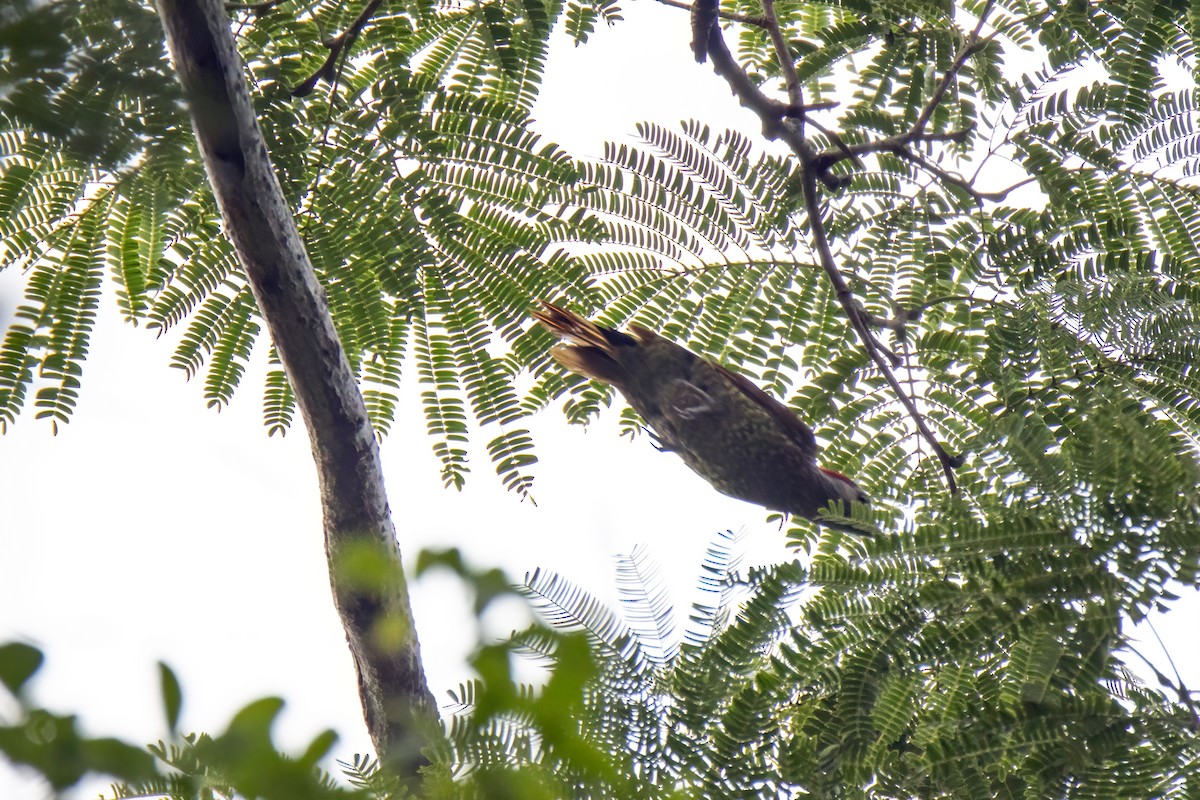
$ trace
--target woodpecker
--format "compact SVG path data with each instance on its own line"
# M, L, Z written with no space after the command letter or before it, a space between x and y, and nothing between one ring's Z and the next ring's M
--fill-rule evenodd
M625 333L601 326L544 300L531 315L563 341L550 350L552 357L568 370L616 387L652 430L662 449L677 453L691 469L724 494L775 510L816 520L820 509L833 501L869 504L868 495L846 475L816 465L818 446L812 430L789 409L745 377L702 358L646 328L631 323Z

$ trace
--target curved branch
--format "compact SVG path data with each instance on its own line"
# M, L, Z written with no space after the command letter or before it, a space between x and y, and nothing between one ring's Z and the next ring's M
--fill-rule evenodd
M767 23L766 27L779 64L785 79L785 85L790 104L796 107L803 107L803 92L792 55L779 25L775 9L775 0L762 0L763 9Z
M783 139L808 168L814 168L823 184L832 189L840 189L848 183L849 177L832 174L828 166L817 165L817 155L804 136L801 125L795 124L796 119L803 119L805 111L828 106L828 104L807 108L802 105L797 109L792 103L784 103L768 97L757 87L736 61L726 45L719 25L714 23L707 28L708 37L704 51L711 58L714 71L726 80L742 105L752 110L762 121L763 135L769 139ZM695 11L693 17L694 33L697 29ZM698 0L696 8L710 0Z
M956 495L957 487L954 472L961 459L950 456L932 432L914 401L899 383L886 356L887 351L877 341L869 326L869 319L857 302L835 262L820 212L818 191L815 176L805 169L802 179L803 195L815 246L820 261L839 299L868 354L913 421L923 439L928 443L941 464L949 492Z
M850 177L834 175L830 170L844 155L817 154L804 135L802 114L798 120L783 110L798 100L798 85L794 90L789 79L789 103L785 104L767 97L750 79L733 57L724 41L720 26L713 20L703 20L704 27L697 26L697 21L712 4L712 0L697 0L693 10L694 36L707 32L704 51L712 60L714 70L725 79L742 104L755 112L762 121L764 136L784 139L801 162L803 197L816 253L836 295L865 350L913 421L921 437L928 443L940 462L950 494L958 493L953 472L962 461L947 452L929 427L914 400L903 388L893 372L901 360L877 339L871 327L880 322L867 314L854 296L836 263L821 214L818 180L830 189L842 188ZM903 150L911 142L925 135L922 131L936 104L931 103L908 133L889 141L885 149ZM765 4L767 26L779 60L791 60L770 1ZM977 27L939 87L939 101L949 83L978 43ZM993 0L989 0L979 21L981 27ZM881 143L868 143L867 147L883 147ZM853 148L843 147L853 157Z
M436 725L435 702L425 679L395 531L390 516L377 444L357 382L340 344L322 288L318 282L269 159L221 0L159 0L158 9L178 76L188 100L194 131L225 226L294 391L309 434L321 492L326 552L334 598L358 672L360 695L369 732L378 757L404 778L415 778L429 724ZM363 560L374 566L385 565L386 579L365 580Z

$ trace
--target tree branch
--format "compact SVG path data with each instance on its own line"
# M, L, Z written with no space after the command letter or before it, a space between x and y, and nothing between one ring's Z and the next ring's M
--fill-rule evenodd
M334 599L355 662L366 723L378 757L404 778L415 778L427 725L436 723L435 703L424 676L395 530L391 521L377 444L357 382L342 349L327 304L271 164L255 116L241 62L220 0L158 0L158 9L176 69L189 104L195 134L224 224L293 388L309 434L321 492L326 550ZM362 560L385 565L386 580L365 581Z
M879 324L877 319L867 314L852 293L834 258L820 210L818 180L830 189L839 189L849 181L849 177L834 175L830 170L844 155L817 154L804 135L802 117L796 120L783 111L798 101L798 79L796 90L789 84L789 105L765 96L735 60L725 43L720 26L713 20L701 19L711 7L713 0L698 0L693 7L693 33L697 40L702 32L708 33L703 50L712 60L714 71L725 79L742 104L756 113L762 122L764 137L783 139L801 161L803 197L816 253L836 295L865 350L913 421L920 435L929 445L939 460L950 494L958 493L953 471L961 461L947 453L929 427L912 397L904 390L892 370L901 363L899 358L879 341L872 330L872 323ZM785 73L795 75L790 55L775 16L772 0L765 0L764 7L768 30L778 58L789 63L780 67ZM923 127L934 111L931 104L922 113L913 129L888 144L885 148L901 150L923 134ZM964 63L978 32L978 27L955 61L955 72ZM951 79L949 74L939 87L939 101ZM858 146L885 149L878 142ZM854 148L841 147L853 158ZM980 27L992 1L988 0Z
M929 444L941 464L949 492L956 495L957 487L954 472L959 460L949 455L937 439L912 399L904 390L892 371L893 365L885 356L884 350L875 338L869 327L869 319L855 299L834 259L820 211L818 190L815 177L811 172L806 170L802 177L804 200L816 251L837 296L871 359L907 412L924 440Z
M916 165L930 173L945 184L957 187L971 196L977 204L981 205L986 201L991 200L1000 201L1008 192L994 193L982 193L975 189L968 180L960 176L948 172L919 154L905 147L896 152L899 157Z
M722 19L739 22L756 27L765 27L765 18L732 12L722 11L717 7L714 13L713 20ZM695 14L696 6L692 3L681 0L657 0L660 4L683 10L687 10ZM704 59L700 57L700 53L696 52L698 62L703 63ZM711 3L705 8L705 12L715 7ZM715 5L719 6L719 2Z
M349 49L384 0L369 0L358 17L341 33L323 43L329 52L323 64L306 79L291 89L292 97L304 97L311 93L322 78L332 84L335 80L337 62Z
M990 42L994 35L984 38L979 38L983 25L993 6L995 0L988 0L980 14L975 28L966 38L962 46L911 128L906 132L893 136L868 142L847 146L839 141L837 150L820 153L817 163L821 169L830 169L838 162L848 158L856 160L863 155L875 152L890 152L910 161L918 161L939 178L968 192L979 202L986 200L1002 200L1004 195L996 196L978 192L965 180L951 176L910 151L909 146L916 142L953 141L961 144L965 142L971 129L941 133L926 133L925 128L952 82L965 65L968 58Z
M750 79L744 70L739 66L726 45L719 25L713 23L707 27L708 38L705 44L705 53L711 58L714 71L726 80L741 104L754 112L762 122L764 136L769 139L782 138L801 159L807 168L815 163L816 154L797 125L787 123L798 117L802 119L804 111L817 109L796 108L790 103L784 103L767 97ZM816 168L820 180L831 189L839 189L848 183L849 177L835 175L826 168ZM693 15L693 30L695 36L697 30L696 11ZM711 0L697 0L696 8Z
M786 89L790 105L800 108L804 107L802 87L795 68L794 60L778 22L775 7L775 0L762 0L764 15L767 23L766 27L781 70L784 76ZM801 115L801 125L804 120Z
M237 11L250 11L256 16L263 16L286 0L262 0L264 2L250 3L226 2L224 6L226 11L230 12Z
M986 42L981 41L979 35L994 4L995 0L988 0L979 15L976 26L971 34L967 37L951 65L948 69L919 116L910 133L914 136L920 135L951 84L963 67L970 56L977 52Z

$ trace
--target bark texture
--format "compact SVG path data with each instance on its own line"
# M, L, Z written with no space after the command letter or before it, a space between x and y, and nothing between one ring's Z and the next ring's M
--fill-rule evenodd
M226 228L293 388L308 432L319 478L326 548L334 598L358 672L360 695L369 732L378 757L401 774L415 775L427 725L436 723L436 707L425 678L399 550L387 500L378 448L358 384L340 345L326 301L279 184L254 113L241 60L221 0L158 0L158 8L174 63L190 106L195 133Z

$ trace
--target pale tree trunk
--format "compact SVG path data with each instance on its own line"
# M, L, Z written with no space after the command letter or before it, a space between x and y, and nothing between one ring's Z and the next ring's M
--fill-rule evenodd
M253 110L242 63L221 0L158 0L158 8L176 69L190 107L196 138L229 236L293 388L308 431L319 478L326 547L334 599L358 670L360 695L370 736L380 759L401 774L412 776L420 762L419 749L436 718L436 708L422 669L416 632L385 490L377 444L357 382L340 345L326 301L276 177ZM381 558L389 569L377 569Z

